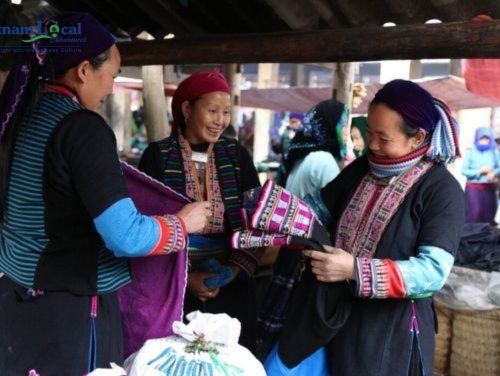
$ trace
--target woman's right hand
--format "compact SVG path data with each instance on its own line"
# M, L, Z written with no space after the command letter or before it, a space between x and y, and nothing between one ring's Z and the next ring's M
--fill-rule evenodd
M209 272L190 272L188 275L188 279L187 283L189 291L196 297L200 300L204 302L209 299L214 298L219 294L220 288L212 289L208 288L204 283L204 280L211 277L217 275Z
M210 203L207 201L198 202L190 203L184 206L176 215L182 219L186 227L187 233L192 234L198 234L202 232L207 222L207 218L211 215Z

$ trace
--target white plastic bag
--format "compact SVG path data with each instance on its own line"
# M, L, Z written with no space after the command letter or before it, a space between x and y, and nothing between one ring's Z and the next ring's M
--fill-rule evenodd
M434 295L435 300L452 309L465 310L491 310L500 308L500 272L489 272L462 267L454 266L451 271L446 283L440 291Z
M86 375L87 376L127 376L127 374L125 370L114 363L110 363L111 368L107 369L99 368Z
M252 354L249 350L237 344L241 328L239 321L224 314L206 314L196 311L187 316L191 322L187 325L180 322L174 323L173 329L178 335L170 336L165 338L148 340L140 350L128 358L124 364L129 376L206 376L210 375L217 376L266 376L265 370L262 365Z

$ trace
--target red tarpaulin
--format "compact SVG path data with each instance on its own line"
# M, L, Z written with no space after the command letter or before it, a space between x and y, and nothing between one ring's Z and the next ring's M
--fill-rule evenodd
M466 84L467 89L475 93L495 100L500 102L500 59L464 59L462 62L462 69Z

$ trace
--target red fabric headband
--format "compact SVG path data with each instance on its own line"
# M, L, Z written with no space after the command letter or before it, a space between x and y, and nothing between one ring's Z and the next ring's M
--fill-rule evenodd
M213 92L224 92L230 94L230 88L224 76L217 69L211 72L196 72L181 82L175 91L172 102L172 108L173 120L172 133L176 132L180 125L180 121L183 117L182 108L182 104L186 101L191 101L205 94Z

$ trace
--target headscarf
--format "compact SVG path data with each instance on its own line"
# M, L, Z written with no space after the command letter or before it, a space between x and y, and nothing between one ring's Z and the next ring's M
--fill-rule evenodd
M289 119L295 118L301 121L302 122L304 118L304 114L303 113L295 112L291 112L289 115Z
M493 129L489 127L481 127L476 129L475 136L474 146L480 151L486 151L495 150L497 147L496 143L494 139ZM479 141L482 137L488 137L489 139L489 143L487 144L480 144Z
M451 115L449 107L441 100L435 98L428 92L417 84L413 82L405 80L398 79L389 82L381 89L376 94L371 104L383 103L400 114L408 125L413 128L423 130L429 134L430 140L426 154L429 159L438 162L450 163L460 155L458 140L457 122Z
M59 74L77 65L82 61L94 58L108 49L115 43L115 39L91 14L76 12L62 14L49 19L43 23L44 32L54 31L53 25L57 25L60 31L74 28L81 31L80 35L52 34L47 34L55 37L47 37L37 40L35 35L30 37L32 47L31 51L20 54L18 59L10 71L0 95L0 138L3 134L6 126L14 114L17 108L23 104L28 85L32 75L41 73L47 75L51 73ZM67 53L68 47L77 52Z
M347 119L348 113L348 107L336 100L330 99L321 102L307 112L303 120L302 125L298 130L290 145L284 164L285 164L286 172L289 173L297 161L302 159L312 152L317 151L326 151L332 154L336 159L340 159L345 155L343 152L344 146L342 140L342 129Z
M216 69L211 72L196 72L181 82L177 88L174 94L171 107L172 109L173 120L172 133L176 132L184 122L184 119L182 111L182 103L191 101L205 94L213 92L224 92L230 94L230 88L224 76Z
M359 116L352 119L352 123L351 128L352 130L352 127L356 127L359 131L364 141L364 149L360 151L354 150L354 153L356 157L364 156L367 152L368 146L368 142L366 134L367 134L367 117L363 116Z

